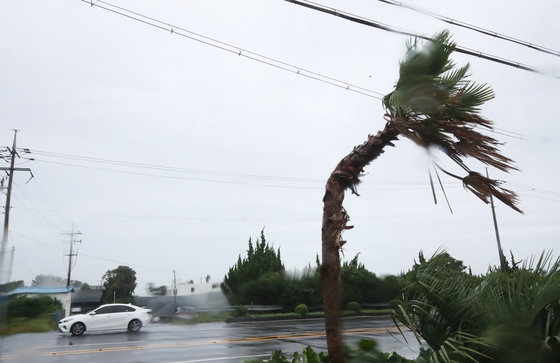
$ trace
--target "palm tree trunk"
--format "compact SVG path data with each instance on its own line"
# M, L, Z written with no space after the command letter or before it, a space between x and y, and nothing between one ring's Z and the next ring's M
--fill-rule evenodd
M394 146L391 141L396 140L398 133L388 122L384 129L373 136L369 136L367 141L361 145L354 148L352 152L342 159L331 174L326 184L326 190L323 200L324 205L322 225L322 258L321 277L325 318L325 326L329 356L332 363L340 363L344 362L342 339L340 328L341 296L341 276L339 251L345 242L341 238L342 231L353 227L347 225L349 218L343 206L345 191L348 187L356 194L355 186L359 183L359 177L365 167L382 153L385 146Z

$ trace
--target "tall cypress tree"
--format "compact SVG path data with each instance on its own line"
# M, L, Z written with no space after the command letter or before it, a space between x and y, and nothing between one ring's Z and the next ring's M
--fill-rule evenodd
M259 284L259 280L266 279L270 279L272 275L278 275L273 277L284 279L284 275L285 269L280 257L280 248L277 253L273 247L268 244L265 237L263 228L260 238L257 238L254 245L250 237L248 244L247 257L243 258L239 256L236 264L229 269L228 273L225 277L222 285L222 289L231 304L237 305L239 304L264 303L261 298L262 293L261 289L249 288Z

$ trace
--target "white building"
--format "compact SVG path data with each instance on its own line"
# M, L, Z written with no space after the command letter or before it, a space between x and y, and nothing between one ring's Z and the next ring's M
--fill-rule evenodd
M220 287L220 283L212 283L209 278L205 280L207 281L197 284L192 280L185 282L178 280L176 286L177 291L176 296L186 296L202 294L213 292L221 291ZM167 290L167 296L175 296L173 288Z

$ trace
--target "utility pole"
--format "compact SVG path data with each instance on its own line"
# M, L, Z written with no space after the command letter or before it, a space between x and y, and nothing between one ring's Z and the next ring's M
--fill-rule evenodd
M5 264L5 258L8 241L8 236L9 218L11 206L11 196L14 173L16 171L26 171L30 172L32 177L31 169L27 168L15 168L15 158L19 156L16 149L16 144L17 132L20 130L14 129L14 134L13 145L11 149L9 147L5 149L10 155L10 167L0 167L0 170L6 171L8 175L8 182L5 207L4 210L4 224L2 242L0 248L0 284L4 282ZM5 156L0 154L0 157L5 160ZM11 271L6 274L11 276Z
M15 254L15 246L12 246L11 252L10 263L7 278L6 282L10 282L11 280L11 275L13 267L14 260Z
M507 263L502 249L501 244L498 227L494 204L492 195L490 195L490 199L492 215L497 243L501 269L504 273L507 269ZM489 177L488 170L486 167L486 174L489 179Z
M83 241L79 240L75 240L75 235L80 235L81 237L81 232L74 232L74 225L72 225L72 232L70 233L65 233L70 235L70 239L69 243L70 245L69 254L67 255L69 258L68 265L67 282L66 287L70 287L71 276L71 272L73 267L72 262L73 257L78 255L76 254L78 253L74 253L73 247L75 242L76 243L80 243Z
M177 291L176 276L176 272L177 271L173 270L174 279L173 280L173 288L174 302L175 312L177 312Z

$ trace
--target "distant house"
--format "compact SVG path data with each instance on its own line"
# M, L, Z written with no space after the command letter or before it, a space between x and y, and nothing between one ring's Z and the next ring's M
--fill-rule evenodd
M95 289L80 289L72 294L71 301L71 314L75 314L88 312L102 305L103 294L103 290L99 288Z
M39 296L48 296L56 299L61 302L63 308L63 312L60 317L65 317L70 315L71 301L71 294L74 290L72 286L68 287L20 287L10 292L8 295L12 296L15 295L21 295L30 297Z
M213 292L221 292L220 283L211 283L209 280L205 283L196 284L192 281L184 282L179 279L176 286L177 290L176 295L179 296L187 296L203 294L207 294ZM167 296L173 296L174 294L173 289L167 289Z

